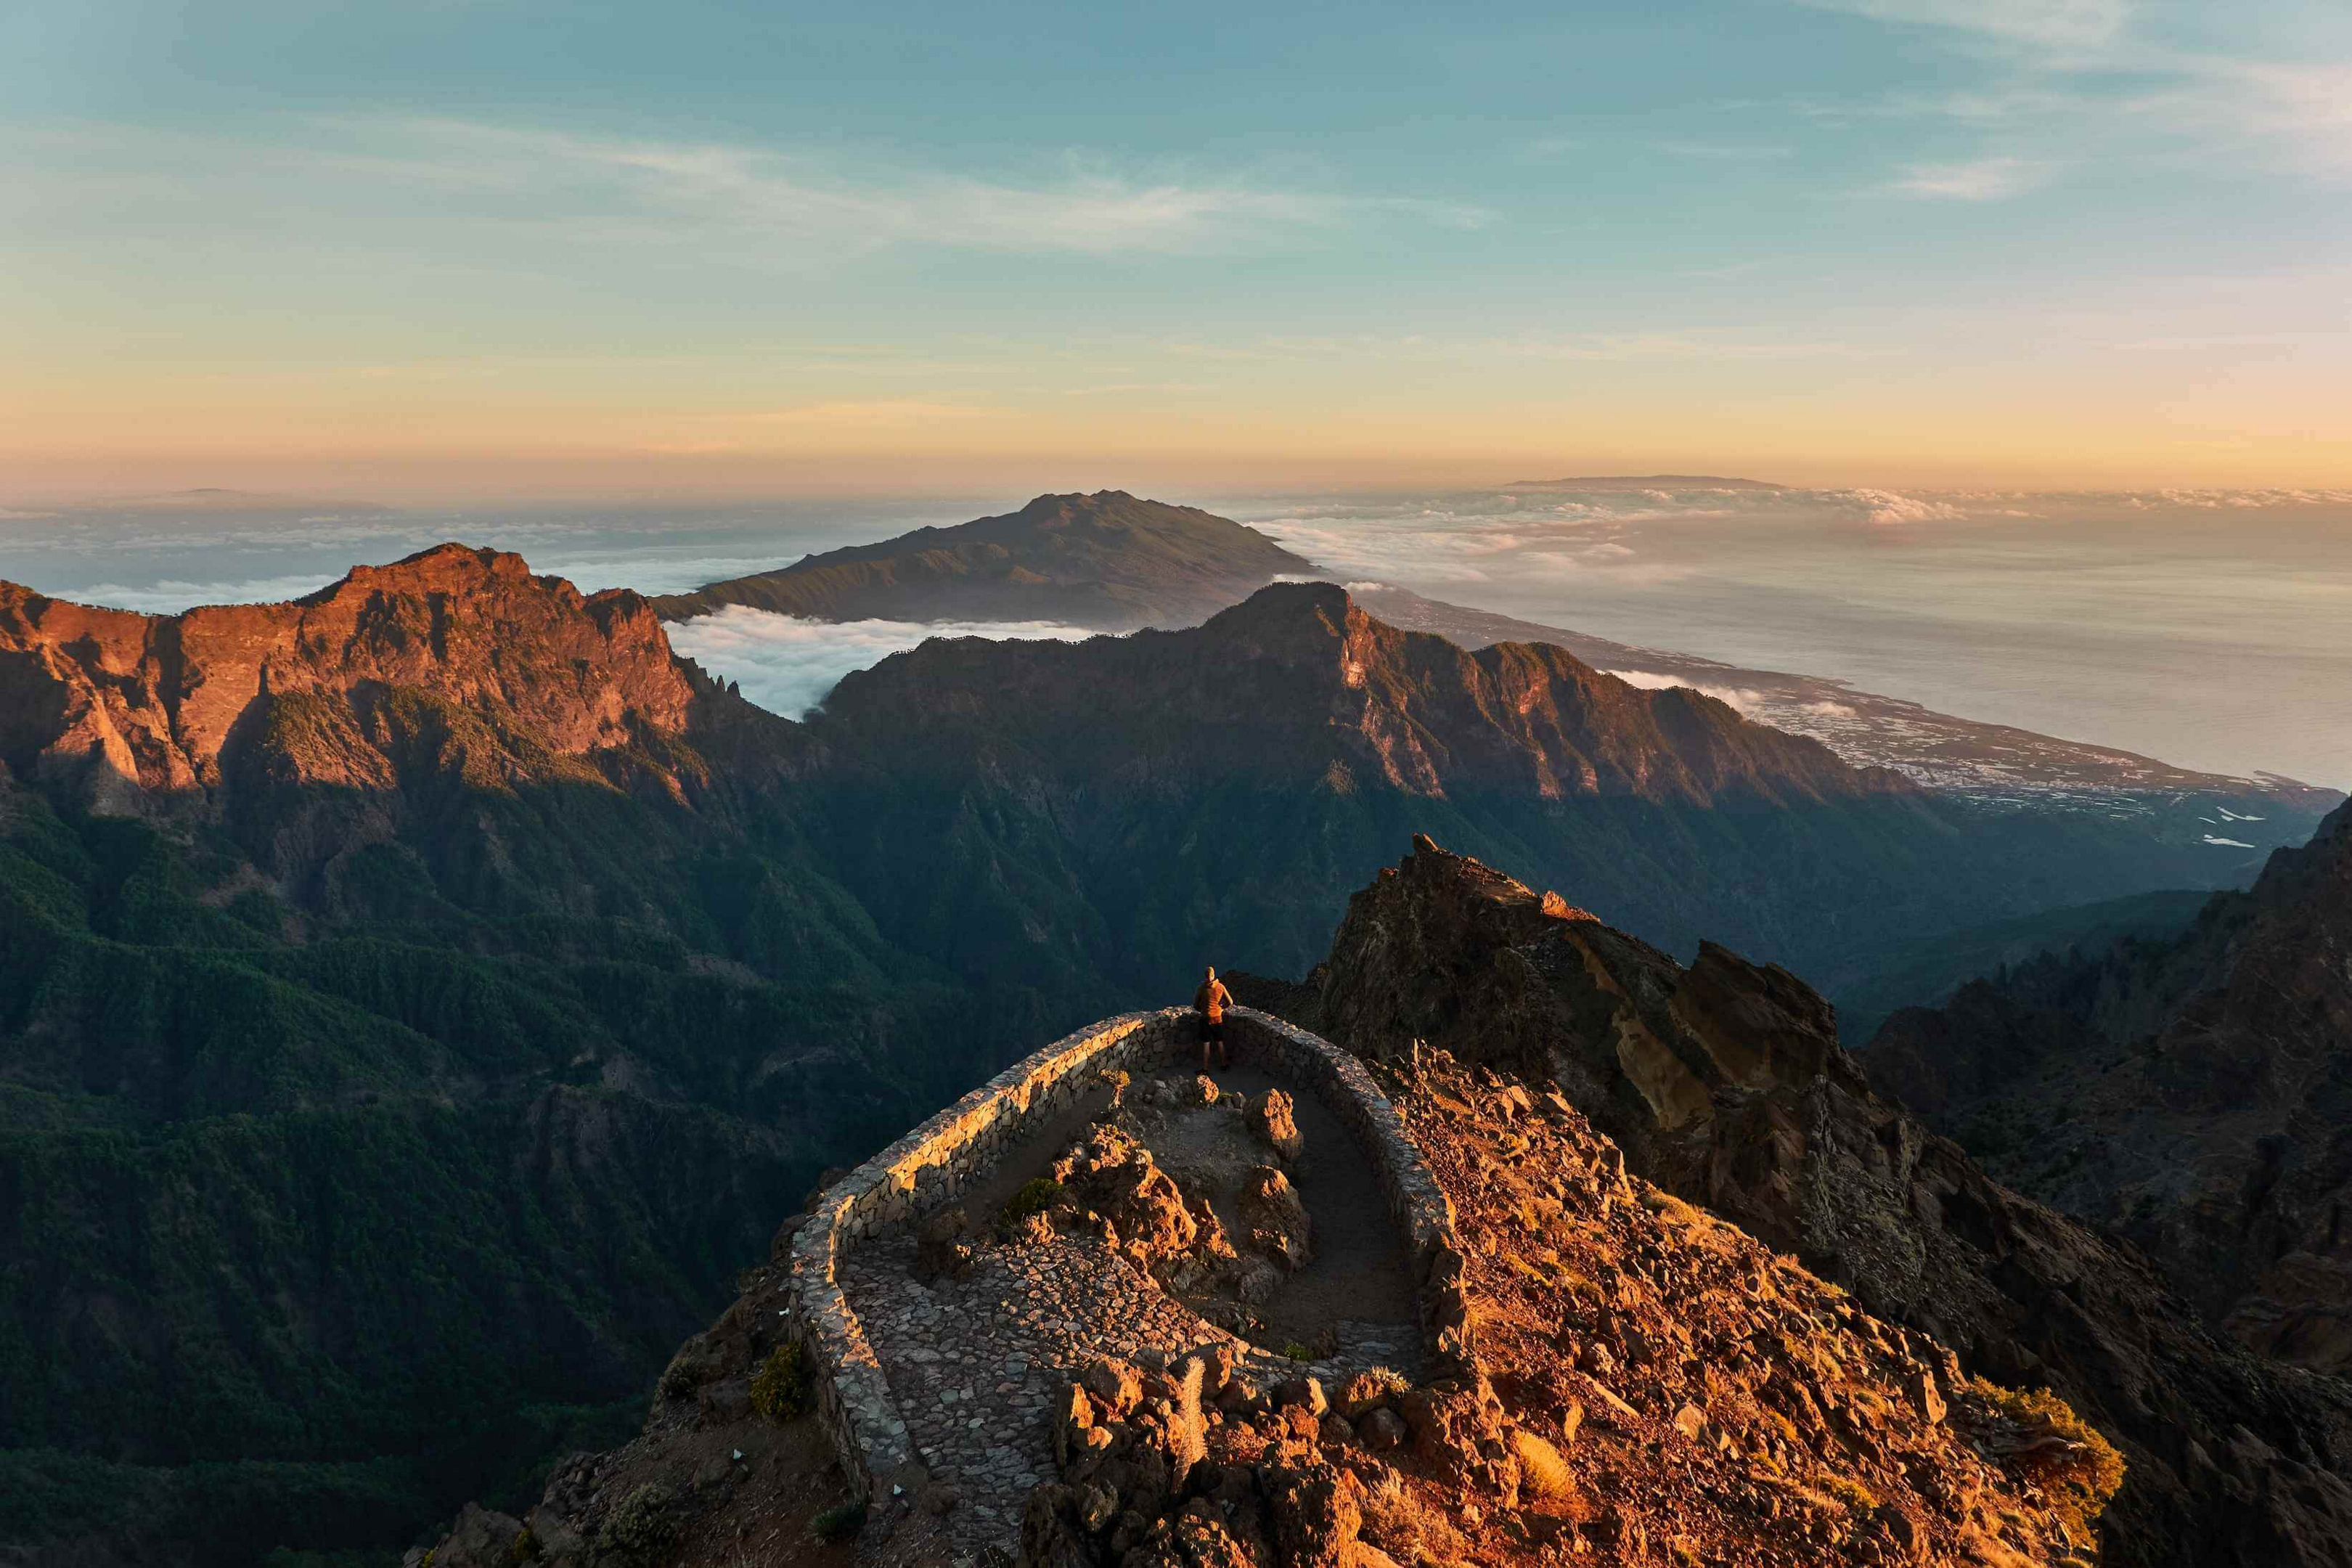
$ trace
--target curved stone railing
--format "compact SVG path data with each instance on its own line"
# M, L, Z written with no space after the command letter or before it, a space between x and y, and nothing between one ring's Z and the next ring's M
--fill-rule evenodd
M877 1500L886 1488L921 1479L909 1431L893 1399L882 1367L841 1287L837 1271L845 1250L858 1240L943 1206L992 1171L1006 1152L1101 1089L1098 1074L1117 1070L1139 1075L1192 1061L1198 1048L1193 1012L1172 1008L1117 1016L1076 1032L1016 1064L923 1123L825 1190L792 1240L789 1263L792 1324L809 1363L819 1413L849 1478ZM1451 1207L1412 1142L1402 1120L1359 1059L1307 1031L1252 1009L1230 1011L1226 1031L1236 1064L1253 1065L1313 1092L1347 1123L1380 1176L1391 1218L1409 1247L1420 1283L1423 1328L1436 1368L1456 1371L1468 1362L1458 1302L1460 1258Z

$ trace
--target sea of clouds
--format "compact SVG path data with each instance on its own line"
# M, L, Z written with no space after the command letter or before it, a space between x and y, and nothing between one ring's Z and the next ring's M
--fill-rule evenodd
M728 605L712 614L668 625L672 647L720 679L739 681L745 699L793 720L818 707L844 676L935 637L1081 640L1094 634L1083 628L1045 621L955 621L923 623L873 619L839 623L822 622L740 605Z

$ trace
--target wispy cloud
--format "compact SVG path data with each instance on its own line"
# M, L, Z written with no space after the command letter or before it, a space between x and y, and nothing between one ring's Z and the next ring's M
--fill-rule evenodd
M997 411L983 406L907 399L883 399L866 401L833 401L713 416L725 421L815 430L883 430L909 429L947 422L961 422L988 417Z
M1171 354L1201 359L1276 362L1307 359L1411 363L1512 360L1623 363L1662 362L1760 361L1867 358L1885 353L1885 349L1798 336L1779 340L1727 335L1715 331L1693 330L1611 333L1532 333L1499 336L1467 336L1442 333L1307 335L1278 335L1242 343L1211 343L1180 340L1161 345Z
M1890 187L1918 195L1993 200L2040 183L2019 174L2083 163L2160 163L2176 167L2284 165L2332 179L2352 175L2352 65L2343 27L2285 29L2305 53L2287 55L2257 26L2216 29L2210 9L2186 0L1793 0L1793 4L1922 31L1977 62L1985 79L1937 92L1898 91L1851 99L1806 97L1788 105L1825 128L1888 117L1938 119L1978 133L1986 144L1976 159L1908 171Z
M357 131L419 148L438 148L464 180L478 179L484 159L539 181L592 178L610 184L646 205L724 229L794 240L824 239L856 251L892 245L922 244L1002 250L1111 254L1140 248L1223 247L1287 229L1327 227L1381 214L1463 226L1480 224L1487 215L1463 204L1391 196L1369 197L1257 186L1236 179L1140 178L1075 162L1051 178L1019 183L931 170L848 166L838 157L722 143L620 139L446 120L347 121Z
M1687 140L1665 140L1651 143L1657 151L1677 157L1706 161L1737 162L1769 162L1791 157L1795 148L1785 143Z
M1194 382L1161 381L1158 382L1123 382L1058 389L1061 395L1066 396L1085 396L1141 393L1202 394L1221 390L1213 384Z
M1908 164L1886 188L1895 195L1940 200L1989 201L2013 196L2038 184L2047 177L2047 167L2007 155L1955 162Z
M1841 12L1885 22L1933 27L2042 46L2079 47L2106 44L2120 35L2136 9L2131 0L1798 0L1799 4L1817 9Z
M547 231L570 243L727 254L791 265L914 247L1107 257L1142 251L1207 253L1274 248L1297 237L1388 222L1472 228L1490 221L1487 210L1449 199L1307 189L1237 172L1129 168L1074 154L1016 174L992 174L915 164L851 149L617 136L465 119L372 115L312 116L282 139L210 142L119 126L51 127L19 147L34 188L17 193L39 215L41 170L69 162L75 177L50 193L62 212L72 188L86 201L194 200L282 213L370 200L472 221L508 233Z

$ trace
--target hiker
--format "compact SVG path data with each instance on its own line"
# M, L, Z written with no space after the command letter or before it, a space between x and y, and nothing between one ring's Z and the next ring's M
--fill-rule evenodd
M1223 1012L1234 1002L1229 993L1217 978L1213 966L1205 969L1203 981L1194 998L1193 1006L1202 1016L1202 1067L1205 1072L1212 1065L1213 1051L1223 1059L1223 1065L1230 1067L1230 1052L1224 1038Z

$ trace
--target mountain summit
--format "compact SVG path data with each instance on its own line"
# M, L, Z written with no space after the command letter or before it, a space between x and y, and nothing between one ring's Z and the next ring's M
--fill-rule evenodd
M823 620L1047 619L1108 631L1200 621L1279 575L1313 573L1314 564L1243 525L1202 510L1106 489L1089 494L1043 494L1013 512L945 528L925 527L887 541L811 555L791 566L654 600L660 616L677 620L738 605Z

